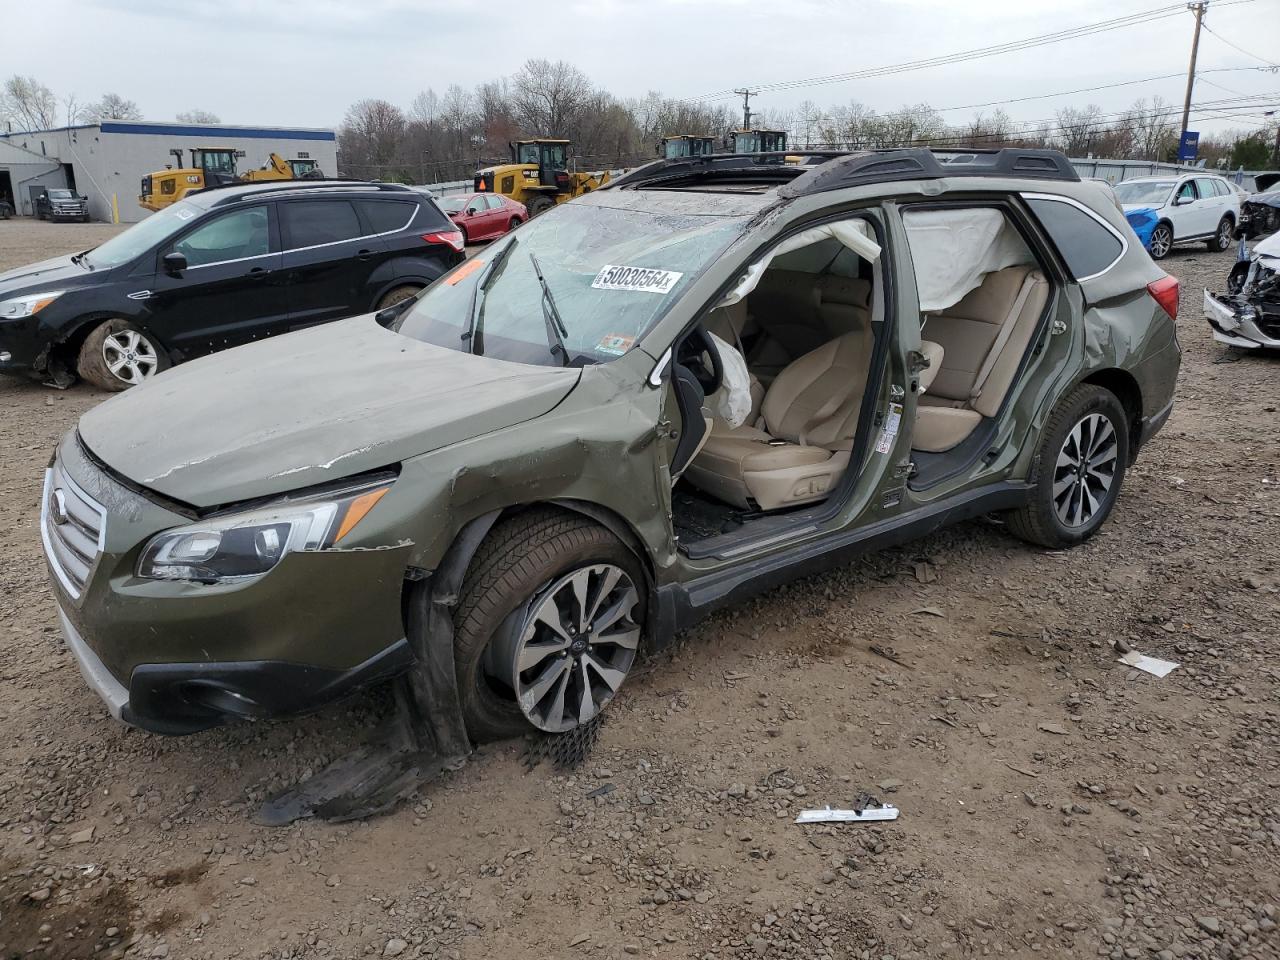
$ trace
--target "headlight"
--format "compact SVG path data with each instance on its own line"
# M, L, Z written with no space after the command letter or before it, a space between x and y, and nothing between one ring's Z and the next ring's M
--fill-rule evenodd
M272 569L289 552L322 550L339 542L354 528L390 488L390 482L380 481L337 492L320 500L286 502L249 511L227 515L157 534L146 546L139 561L137 575L145 579L179 580L212 583L259 577Z
M66 291L49 291L7 300L0 301L0 320L25 318L34 315L60 297Z

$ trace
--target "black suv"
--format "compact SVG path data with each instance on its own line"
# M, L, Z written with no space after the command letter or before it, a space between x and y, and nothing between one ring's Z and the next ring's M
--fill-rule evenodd
M22 373L65 386L77 375L106 390L120 390L136 384L172 364L268 336L389 307L408 299L463 260L463 236L429 197L401 185L336 181L283 181L272 184L245 184L200 191L156 213L96 248L0 274L0 373Z
M69 189L61 188L47 189L36 198L35 211L38 219L47 220L72 220L89 223L90 218L87 202L87 198Z

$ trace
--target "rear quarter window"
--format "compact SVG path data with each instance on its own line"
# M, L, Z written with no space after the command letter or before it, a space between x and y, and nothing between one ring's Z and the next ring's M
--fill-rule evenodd
M296 249L352 239L360 236L363 232L354 208L350 202L344 199L325 199L293 201L280 204L286 250Z
M1106 271L1120 258L1125 248L1124 242L1113 230L1091 214L1067 201L1042 197L1026 198L1030 208L1053 241L1075 280L1086 279Z
M355 202L367 226L369 233L379 234L400 230L408 224L417 207L417 203L394 200L357 200Z

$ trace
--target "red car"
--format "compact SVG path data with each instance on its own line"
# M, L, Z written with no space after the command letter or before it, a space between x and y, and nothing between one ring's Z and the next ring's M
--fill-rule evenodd
M498 238L528 219L526 206L499 194L472 193L463 195L438 198L437 203L463 233L466 243Z

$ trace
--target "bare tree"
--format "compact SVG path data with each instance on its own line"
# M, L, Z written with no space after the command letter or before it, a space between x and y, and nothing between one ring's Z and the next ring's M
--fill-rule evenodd
M362 169L366 176L381 176L385 167L394 164L399 157L407 124L405 116L399 108L384 100L374 99L363 99L352 105L348 110L339 133L340 164Z
M0 119L5 119L26 130L45 130L57 125L58 103L51 89L39 82L36 78L14 75L5 81L0 93Z
M193 109L187 111L181 112L176 115L176 119L180 122L194 124L217 124L221 123L220 117L216 113L201 109Z
M106 93L97 103L86 105L83 112L86 119L99 122L106 120L142 120L143 116L141 111L135 102L114 93Z
M1070 156L1084 156L1091 151L1094 141L1103 127L1101 108L1094 103L1082 108L1069 107L1057 111L1058 146Z
M513 77L513 102L515 118L523 129L544 136L562 137L568 135L581 117L581 112L592 95L590 82L584 73L576 67L564 61L551 62L544 59L529 59Z

